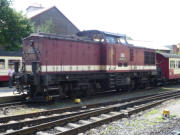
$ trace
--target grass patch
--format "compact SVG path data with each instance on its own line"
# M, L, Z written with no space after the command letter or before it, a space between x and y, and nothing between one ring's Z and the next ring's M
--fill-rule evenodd
M160 110L154 109L150 111L145 114L145 117L147 117L151 115L155 115L160 113Z
M17 110L12 114L17 115L25 114L32 113L42 111L39 109L33 108L31 109L25 109Z

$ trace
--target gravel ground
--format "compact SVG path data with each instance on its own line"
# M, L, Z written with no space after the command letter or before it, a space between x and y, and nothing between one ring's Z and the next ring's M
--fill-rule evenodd
M120 120L104 125L101 126L90 130L83 134L86 135L180 135L180 99L175 99L177 100L171 100L167 101L160 105L140 113L133 115L128 118L124 118ZM162 112L164 109L168 109L170 112L170 116L169 118L163 117Z
M121 99L134 97L139 96L140 96L157 93L166 91L171 90L180 90L180 85L173 85L175 86L170 86L158 88L147 90L139 90L132 92L127 92L116 94L103 96L96 98L98 97L94 97L87 99L88 98L83 98L80 100L82 100L81 104L83 105L87 104L98 103L108 101L116 101ZM56 102L52 104L31 105L27 106L7 107L5 114L4 112L4 108L0 108L0 117L12 115L24 114L28 113L35 112L52 109L66 107L74 106L78 106L80 104L76 104L72 101L74 100L66 100L62 101Z

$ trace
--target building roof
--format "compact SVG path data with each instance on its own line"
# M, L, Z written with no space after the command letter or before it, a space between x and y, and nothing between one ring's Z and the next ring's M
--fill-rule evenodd
M54 8L54 6L49 8L44 8L44 7L37 10L36 10L30 12L26 12L28 13L26 14L28 19L30 19L45 12L46 11L50 10L50 9ZM30 7L31 7L30 5L27 9Z
M71 24L79 31L79 30L65 15L55 6L53 6L48 8L42 7L37 10L31 11L32 12L27 12L27 14L26 15L28 19L31 19L40 15L46 12L47 11L48 11L54 8L55 9L70 23Z
M170 46L164 45L164 43L155 42L149 41L134 40L128 40L129 43L134 45L137 46L147 48L158 50L170 50L172 49L168 47Z
M1 51L0 49L0 56L22 56L22 52L20 51Z
M176 54L166 53L158 53L161 54L163 57L168 58L180 58L180 55Z

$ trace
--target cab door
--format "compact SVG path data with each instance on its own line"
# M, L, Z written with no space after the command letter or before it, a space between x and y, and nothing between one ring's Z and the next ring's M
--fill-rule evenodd
M113 46L110 46L109 51L109 70L111 71L116 69L116 50L115 46L111 45Z

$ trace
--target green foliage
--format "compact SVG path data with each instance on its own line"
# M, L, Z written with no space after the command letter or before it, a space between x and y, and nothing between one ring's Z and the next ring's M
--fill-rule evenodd
M52 21L52 19L45 21L45 23L38 26L37 29L39 32L48 33L55 33L55 26Z
M10 50L16 50L20 48L21 48L22 40L24 38L31 34L33 32L32 25L31 25L29 20L24 16L20 13L15 11L14 9L10 8L11 1L9 0L0 0L0 45L2 45L5 49Z

